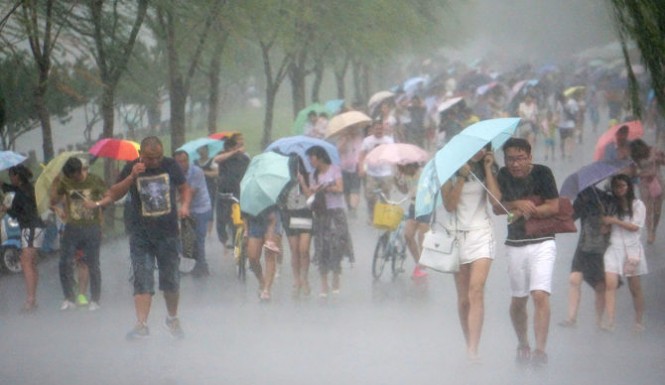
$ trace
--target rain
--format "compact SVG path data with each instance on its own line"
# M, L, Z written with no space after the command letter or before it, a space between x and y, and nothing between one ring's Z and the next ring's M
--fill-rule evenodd
M388 264L379 278L372 277L372 258L382 230L371 225L363 192L355 214L347 214L355 261L343 257L340 292L321 297L321 280L314 262L309 269L310 295L295 294L289 244L284 236L269 300L261 300L260 285L249 267L244 280L239 277L233 249L221 243L214 227L204 241L210 275L196 276L189 273L193 262L182 257L178 316L186 337L174 340L164 322L167 312L163 295L156 289L148 319L149 337L128 342L125 337L136 321L128 237L118 228L112 236L104 235L100 255L102 278L101 308L90 312L86 306L61 312L62 294L57 249L38 256L37 309L27 314L19 311L25 299L24 275L2 272L0 280L0 384L155 384L159 385L212 384L606 384L662 384L665 380L665 273L663 225L657 229L654 242L648 245L646 229L641 232L649 272L641 278L645 301L644 330L635 332L633 300L626 283L617 290L615 329L610 333L596 325L593 290L584 281L575 327L560 327L567 315L570 268L580 233L557 234L547 349L548 363L541 367L517 365L515 357L517 342L509 314L511 291L506 252L506 215L491 215L496 251L485 286L483 323L479 349L480 361L467 359L466 342L459 322L454 275L428 270L426 277L413 277L415 262L407 250L403 269L395 274ZM561 91L577 86L587 93L594 80L610 82L604 73L592 72L594 58L608 65L623 60L609 1L479 0L467 2L452 1L441 47L432 47L430 56L400 59L412 65L395 66L374 77L371 91L351 124L339 112L331 113L328 129L333 125L367 127L381 110L381 103L369 100L379 92L423 96L433 118L465 101L473 110L480 95L501 90L504 110L508 110L510 99L523 97L551 72L557 75ZM560 190L566 177L594 161L597 141L607 129L620 123L610 121L610 109L604 100L599 103L597 124L588 112L583 119L584 135L565 158L556 132L552 152L542 134L534 136L533 163L549 166ZM80 112L63 121L53 118L55 149L76 150L86 118ZM287 127L277 127L267 149L279 148L280 142L306 142L289 126L296 120L291 112L289 84L278 92L276 109L287 109ZM18 137L12 150L41 159L42 133L38 128ZM212 157L224 151L218 137L196 139L188 134L191 141L178 147L197 157L196 149L207 145ZM264 106L250 110L257 125L246 150L252 158L264 152L259 143ZM460 89L427 102L425 89L445 89L445 83L434 84L439 74L455 78ZM437 133L426 139L426 157L431 158L450 138L436 137L445 122L436 122ZM326 139L338 137L324 130L320 139L336 165L342 155ZM320 93L333 101L336 93L333 75L329 74ZM641 137L650 145L657 145L657 131L645 123ZM528 302L529 340L534 348L532 300ZM466 73L482 74L483 78L470 79L467 92L460 91ZM129 161L144 135L128 142ZM308 171L314 169L303 148L298 151ZM504 166L504 155L500 149L495 150L497 166ZM628 86L620 68L611 68L624 86ZM102 134L100 122L91 133L95 139ZM258 203L254 198L245 196L247 208ZM170 105L159 106L166 120ZM262 80L243 80L243 86L254 81L263 88ZM1 182L10 182L6 172L0 173ZM300 125L304 128L307 114L302 113ZM633 113L622 108L621 119ZM122 211L122 202L116 204L116 216ZM255 108L233 104L230 109ZM553 95L540 103L553 104ZM424 169L435 172L433 161ZM11 164L21 163L26 157L22 155ZM331 111L321 104L316 111ZM395 200L404 196L393 190ZM309 253L314 256L314 240Z

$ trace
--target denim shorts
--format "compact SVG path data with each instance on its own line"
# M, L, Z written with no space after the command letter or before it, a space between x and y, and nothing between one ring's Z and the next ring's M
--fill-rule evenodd
M262 215L261 217L250 217L248 221L248 237L252 238L256 238L263 239L266 233L268 223ZM276 236L281 236L283 232L281 216L279 212L276 212L276 223L274 232Z
M179 268L180 258L178 254L178 245L179 241L178 237L153 238L136 235L130 235L130 255L132 264L134 295L143 294L154 294L154 271L157 266L158 270L159 282L159 290L166 292L179 292Z

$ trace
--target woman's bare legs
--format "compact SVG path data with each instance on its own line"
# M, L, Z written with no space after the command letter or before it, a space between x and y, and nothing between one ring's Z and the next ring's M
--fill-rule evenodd
M470 359L474 360L478 359L478 350L484 319L484 289L486 281L491 265L492 260L488 258L481 258L469 264L461 265L460 272L455 275L456 286L458 293L458 310L460 321L467 345L467 354Z
M643 331L644 329L643 319L644 309L644 300L640 276L632 276L627 278L630 291L632 296L635 313L635 324L634 331Z
M569 279L568 306L567 318L559 324L562 326L572 326L576 324L578 309L580 301L581 295L581 285L583 276L581 272L571 272Z
M23 271L26 289L26 300L23 306L23 311L32 311L36 306L36 293L38 281L38 273L36 265L36 261L38 252L36 248L32 247L27 247L22 249L20 260Z
M605 284L606 288L605 293L605 303L606 323L601 326L604 330L613 330L615 318L616 300L616 292L618 285L618 274L606 272L605 275Z

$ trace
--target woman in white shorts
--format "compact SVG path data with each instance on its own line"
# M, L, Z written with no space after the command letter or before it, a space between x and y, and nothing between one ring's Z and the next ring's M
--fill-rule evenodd
M611 225L610 244L604 255L606 289L605 296L605 306L606 320L601 325L602 330L613 331L615 326L616 293L620 276L626 276L632 297L635 311L635 320L634 331L639 332L644 330L643 320L644 308L644 301L640 277L648 272L643 247L640 240L640 233L645 224L646 210L644 203L635 197L633 182L627 175L620 174L612 178L611 186L616 205L616 215L603 217L603 223Z
M487 147L481 150L450 179L441 188L445 210L444 226L449 230L456 231L460 249L460 271L454 274L458 300L458 314L467 345L467 358L472 362L479 362L478 348L484 317L484 289L495 251L495 241L488 207L488 195L483 184L490 190L496 199L502 199L496 177L497 170L491 148Z

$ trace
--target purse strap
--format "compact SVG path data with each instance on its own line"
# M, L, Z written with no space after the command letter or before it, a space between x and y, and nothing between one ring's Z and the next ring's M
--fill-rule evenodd
M434 195L433 201L434 199L434 207L430 221L430 229L433 233L434 231L434 225L436 222L436 210L437 212L436 202L440 191L436 191L438 192ZM457 213L455 209L454 216L454 226L453 231L456 236L457 230ZM444 226L442 226L445 231L448 232L450 231Z

